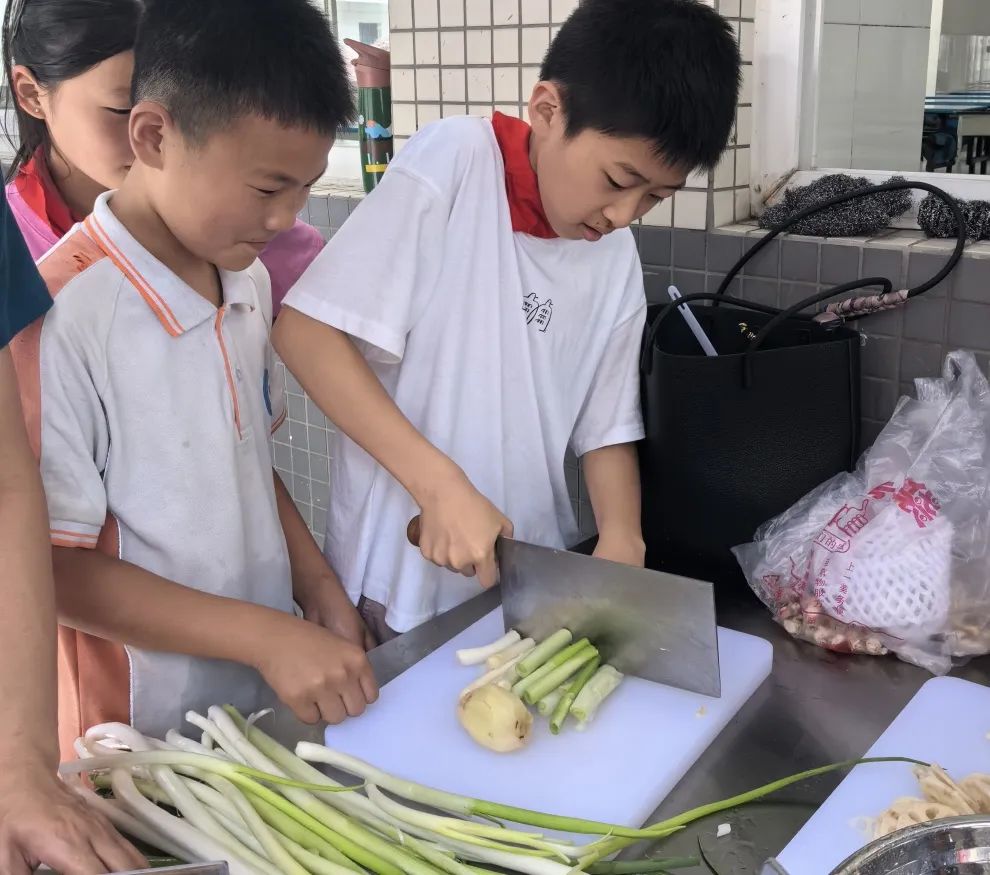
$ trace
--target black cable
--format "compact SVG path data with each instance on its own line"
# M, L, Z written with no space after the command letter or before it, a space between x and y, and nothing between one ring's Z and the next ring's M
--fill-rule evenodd
M942 281L955 267L962 256L966 241L966 222L962 211L955 199L943 190L929 183L913 181L897 181L866 187L834 197L803 209L764 236L736 262L720 283L716 293L721 298L731 282L748 262L780 234L809 216L843 203L876 193L909 189L924 190L937 197L947 205L956 223L957 243L948 261L938 273L928 281L908 290L908 299L924 293ZM720 304L717 299L713 306Z
M861 289L880 287L883 295L893 292L893 283L888 278L872 277L851 281L819 292L783 310L727 296L725 292L732 281L749 261L779 235L809 216L840 204L876 193L909 189L924 190L943 201L949 209L956 223L957 238L956 245L945 265L927 281L907 290L908 299L924 293L938 284L955 268L962 256L966 241L966 224L962 210L954 198L943 190L928 183L904 180L872 185L839 195L801 210L765 235L738 260L724 277L715 293L701 293L684 296L665 306L649 326L645 336L640 360L641 372L649 374L652 370L653 349L660 324L678 307L696 301L712 301L715 309L722 303L730 303L743 308L773 316L757 334L744 354L743 380L745 385L749 385L751 374L751 353L759 349L771 331L787 320L795 317L804 309L836 296ZM868 314L851 314L845 319L855 319Z

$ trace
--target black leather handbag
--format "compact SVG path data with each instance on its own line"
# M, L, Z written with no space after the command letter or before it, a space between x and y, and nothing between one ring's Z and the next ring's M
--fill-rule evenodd
M786 508L824 480L855 465L860 443L860 337L846 326L829 330L808 319L789 319L776 329L758 352L748 354L749 336L764 327L773 316L764 308L733 301L743 307L698 307L693 312L721 355L714 358L699 354L697 341L680 315L669 308L651 307L652 340L645 352L642 373L642 398L646 431L640 454L647 566L718 583L740 574L729 548L749 541L758 526ZM741 377L745 366L750 370L748 381Z
M640 447L644 535L648 567L717 583L745 582L730 548L751 541L756 529L836 473L854 468L860 449L860 335L843 322L922 294L939 282L958 264L965 242L965 224L957 204L941 190L923 183L897 181L862 189L807 208L761 239L726 276L717 293L685 296L676 303L649 308L641 360L641 387L646 436ZM785 228L815 212L876 191L918 187L942 197L956 218L959 237L953 255L935 277L910 291L894 291L888 278L868 277L816 294L784 311L724 296L725 289L744 264ZM858 289L879 287L880 295L840 302L838 315L823 320L797 315L807 308ZM707 356L677 307L688 305L719 354Z

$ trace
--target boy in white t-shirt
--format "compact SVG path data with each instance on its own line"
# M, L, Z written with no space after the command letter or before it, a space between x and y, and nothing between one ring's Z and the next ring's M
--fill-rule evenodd
M643 437L637 364L645 313L642 271L630 225L684 185L688 172L714 166L729 141L741 69L736 41L727 21L696 0L586 0L564 25L550 48L528 106L532 127L517 119L451 118L426 127L410 140L372 193L288 294L273 340L287 365L340 431L333 454L326 546L328 558L381 639L409 629L476 593L469 575L490 586L496 578L494 544L501 533L553 547L571 546L579 538L563 470L568 446L580 457L600 536L596 556L639 565L644 558L635 442ZM406 524L421 514L420 554L406 542Z

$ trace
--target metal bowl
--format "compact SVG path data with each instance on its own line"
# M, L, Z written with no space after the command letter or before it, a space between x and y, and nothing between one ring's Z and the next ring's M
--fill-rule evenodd
M831 872L830 875L988 875L990 871L990 816L980 815L939 820L904 829L876 841L862 849Z

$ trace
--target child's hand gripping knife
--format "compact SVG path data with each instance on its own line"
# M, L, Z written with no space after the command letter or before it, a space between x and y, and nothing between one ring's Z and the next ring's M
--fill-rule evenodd
M305 723L315 723L321 719L329 723L340 723L347 717L360 715L378 697L378 687L364 652L376 644L332 569L328 565L278 474L273 471L279 518L285 535L291 566L294 598L304 612L303 623L293 616L291 624L273 623L270 634L259 635L259 656L256 667L281 700Z
M289 706L297 717L305 723L316 723L322 720L331 724L340 723L349 716L358 716L378 698L378 688L370 665L362 648L314 623L272 611L273 616L266 618L251 645L255 652L254 665L282 702Z
M421 505L422 513L411 520L407 529L407 538L413 546L419 547L425 558L450 570L470 576L477 576L480 586L489 588L498 582L495 545L499 536L511 537L513 533L512 523L463 477L463 483L454 485L447 491L438 491L433 500Z
M277 695L302 721L337 723L362 713L378 696L377 682L362 648L315 624L275 609L199 591L164 578L138 566L94 550L58 547L53 550L59 619L64 624L96 636L145 650L179 653L204 658L228 660L255 668ZM217 634L218 629L237 630L233 635Z
M449 482L436 485L428 498L420 500L421 514L410 521L407 531L407 538L413 545L419 547L424 557L438 565L468 576L477 576L480 586L489 588L498 582L495 546L498 536L512 537L513 525L487 498L478 491L462 473L458 476L453 476Z

